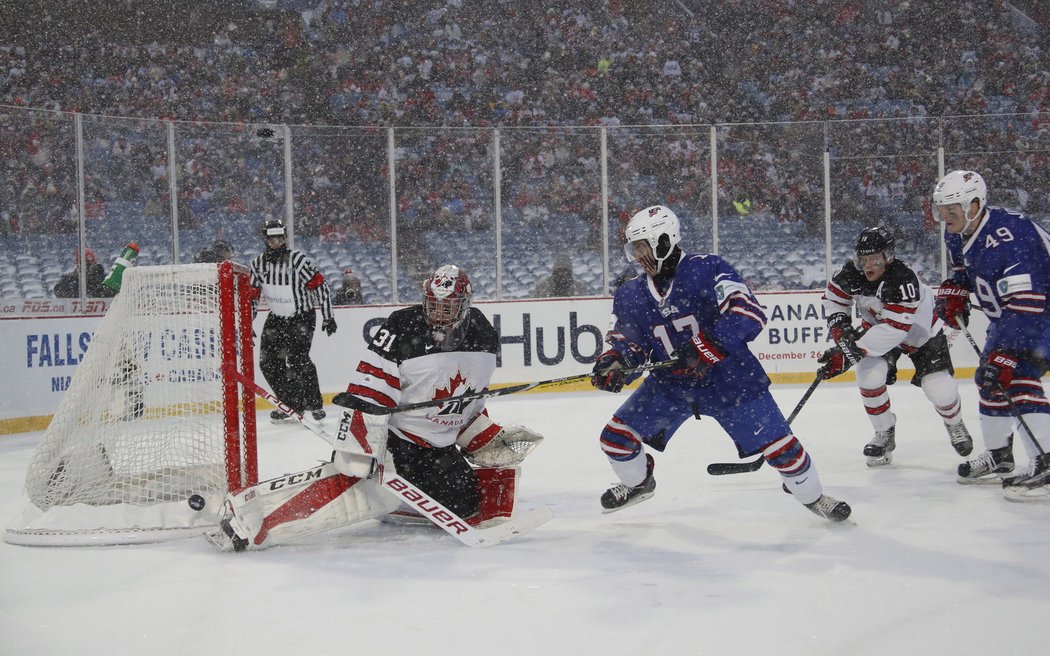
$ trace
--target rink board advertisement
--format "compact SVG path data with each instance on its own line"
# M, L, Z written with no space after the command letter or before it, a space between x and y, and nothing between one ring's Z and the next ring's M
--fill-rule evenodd
M612 302L610 298L499 302L477 302L501 334L501 351L494 385L551 379L588 372L595 358L605 349L604 336L608 329ZM69 386L77 366L83 359L102 316L96 314L85 316L0 317L0 369L5 373L0 384L0 433L43 428ZM753 349L774 382L809 382L817 368L816 357L830 345L819 292L782 292L757 295L765 308L768 320L765 331L753 342ZM327 396L343 390L361 348L395 306L338 307L334 313L340 329L329 338L318 327L311 355L318 366L321 388ZM970 370L976 366L976 355L962 337L952 340L952 354L957 369ZM979 343L983 341L985 319L975 315L972 330ZM905 358L900 360L902 379L907 379L912 364ZM260 334L265 312L254 320L255 332ZM265 381L257 368L256 380L265 386ZM192 348L185 357L195 357Z

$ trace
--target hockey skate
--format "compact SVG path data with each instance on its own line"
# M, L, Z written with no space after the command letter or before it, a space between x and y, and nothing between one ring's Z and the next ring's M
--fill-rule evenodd
M971 437L964 423L960 421L959 423L952 425L945 423L945 427L950 439L951 444L959 456L967 456L972 452L973 442Z
M653 474L655 462L650 454L646 454L646 477L639 485L632 487L619 483L610 488L601 496L600 501L603 513L611 513L641 502L650 498L655 492L656 482Z
M242 552L247 549L248 541L238 535L228 520L222 520L218 531L213 532L206 534L207 540L224 552Z
M817 515L834 522L839 522L843 521L849 517L851 513L851 507L845 502L839 501L823 493L817 500L804 505ZM782 485L782 491L787 494L791 495L792 493L785 481Z
M271 422L275 424L279 424L291 421L292 417L280 410L273 410L270 414L270 418Z
M846 502L840 501L826 494L822 494L817 500L804 506L817 515L832 522L841 522L847 519L851 513L851 508Z
M1038 456L1029 462L1028 466L1022 471L1013 476L1003 477L1002 482L1005 498L1010 501L1022 502L1050 500L1050 456Z
M1011 473L1014 469L1014 459L1011 446L986 451L977 457L959 465L957 472L957 481L962 484L976 484L995 483L1001 480L1000 476Z
M890 428L884 431L876 431L875 435L871 441L865 446L863 452L867 459L867 466L871 467L884 466L892 463L892 453L895 449L895 426L891 426Z

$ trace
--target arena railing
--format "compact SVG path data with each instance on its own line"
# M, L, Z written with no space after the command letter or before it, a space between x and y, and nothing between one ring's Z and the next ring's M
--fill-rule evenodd
M940 224L934 221L928 198L937 179L948 170L971 167L986 176L990 203L1021 209L1045 224L1050 214L1050 113L701 125L498 128L402 128L172 122L0 107L5 155L0 162L0 298L47 299L78 257L107 267L127 242L141 246L141 263L192 262L217 239L231 243L238 261L247 262L264 247L258 230L266 218L284 218L295 246L308 252L333 282L349 267L359 275L367 303L401 303L417 301L420 280L437 265L452 261L469 269L481 299L528 298L559 256L569 256L582 295L606 295L628 267L620 246L622 228L632 212L652 204L667 204L682 218L685 247L725 255L758 290L819 289L847 256L862 227L884 224L896 233L899 251L933 284L946 272ZM80 275L78 297L91 297L93 287Z

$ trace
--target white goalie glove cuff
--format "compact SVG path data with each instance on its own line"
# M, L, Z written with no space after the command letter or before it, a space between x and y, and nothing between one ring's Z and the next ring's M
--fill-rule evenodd
M543 440L543 436L520 426L501 427L493 422L486 414L480 414L462 431L457 439L457 443L463 450L466 457L470 463L478 467L512 467L521 463Z

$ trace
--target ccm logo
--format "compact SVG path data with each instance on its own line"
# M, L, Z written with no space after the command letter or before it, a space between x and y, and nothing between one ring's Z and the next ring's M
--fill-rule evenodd
M427 499L417 490L412 487L405 481L399 478L388 478L383 481L384 486L394 491L406 502L433 520L448 528L453 529L458 534L466 532L471 529L457 517L440 506L437 502Z
M293 474L289 476L271 481L269 486L269 490L275 490L321 478L322 472L322 468L318 468L314 470Z

